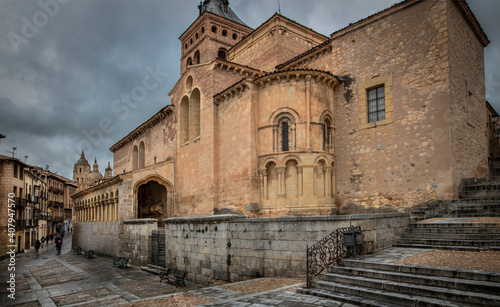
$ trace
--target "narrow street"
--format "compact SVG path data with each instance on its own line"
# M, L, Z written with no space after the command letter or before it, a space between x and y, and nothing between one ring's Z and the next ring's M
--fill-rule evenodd
M38 253L32 248L23 254L17 255L15 265L15 300L8 297L8 281L10 277L8 269L9 259L1 260L0 265L1 278L5 286L0 289L1 297L0 305L41 306L78 306L90 304L97 306L104 306L137 301L169 293L192 290L201 286L189 283L187 287L177 289L173 286L165 283L160 283L158 276L143 271L138 268L121 269L113 266L112 259L99 257L92 259L85 258L84 255L74 255L71 246L71 234L64 237L61 255L57 255L55 244L45 245Z

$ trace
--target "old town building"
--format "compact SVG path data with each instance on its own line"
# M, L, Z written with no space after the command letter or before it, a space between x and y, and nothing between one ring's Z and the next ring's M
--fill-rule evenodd
M78 190L83 190L88 188L99 183L104 179L112 178L112 170L108 161L108 166L105 170L105 175L103 176L99 170L99 166L96 158L91 170L90 163L86 160L84 151L82 149L81 158L74 164L73 177L73 182L78 186Z
M10 246L14 246L16 252L23 252L33 247L37 239L47 235L60 233L71 228L72 218L72 207L73 201L69 196L75 192L76 186L68 179L38 167L29 165L16 158L0 155L0 195L5 201L1 202L0 209L3 213L0 218L0 246L1 258L6 257Z
M89 246L102 254L116 255L136 253L138 262L148 258L139 251L134 223L144 219L143 235L157 226L150 226L151 218L161 224L164 218L215 215L234 212L249 217L312 216L364 211L405 211L422 202L456 197L458 186L463 178L488 176L487 137L485 87L483 49L490 43L466 2L462 0L417 1L407 0L343 28L328 37L276 13L255 30L249 27L230 9L228 1L206 0L199 7L200 15L180 37L181 55L179 80L169 93L171 103L111 147L114 157L115 176L73 195L75 204L76 244Z

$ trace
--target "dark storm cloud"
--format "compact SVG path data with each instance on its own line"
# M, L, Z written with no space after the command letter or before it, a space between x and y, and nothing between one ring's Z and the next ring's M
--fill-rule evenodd
M101 172L112 159L110 147L170 102L168 94L179 77L180 44L178 38L197 17L199 0L132 0L128 1L114 0L75 1L52 0L32 1L0 1L0 133L7 135L7 139L2 140L0 154L8 155L14 142L17 149L16 157L24 160L25 155L29 164L44 166L48 164L52 170L71 178L73 165L84 148L90 163L97 157ZM337 30L394 4L394 0L347 1L327 0L281 0L281 13L290 18L327 36ZM486 49L486 78L488 99L500 110L500 71L499 23L495 13L500 11L500 1L469 1L470 6L493 43ZM250 27L256 28L278 10L278 0L231 0L230 5L239 17ZM156 88L145 91L146 95L130 106L123 102L139 92L145 77L159 71ZM44 9L40 3L48 4L47 20L43 20Z

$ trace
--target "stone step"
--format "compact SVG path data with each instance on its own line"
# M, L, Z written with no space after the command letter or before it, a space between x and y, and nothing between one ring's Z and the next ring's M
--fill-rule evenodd
M500 296L470 291L459 290L455 289L453 284L449 284L450 288L422 285L399 281L393 281L385 279L368 278L359 276L349 276L329 273L322 276L322 281L317 281L317 283L325 282L331 282L337 284L341 284L345 286L356 286L371 289L394 292L397 293L425 297L429 297L440 300L457 302L476 305L491 306L500 306Z
M498 295L500 292L500 283L481 281L444 277L432 275L421 275L413 273L405 273L363 268L338 266L331 266L327 272L344 276L347 275L352 275L366 278L390 280L390 281L399 282L410 283L418 285L431 286L445 288L449 288L451 284L455 290L459 290L494 294ZM330 274L322 274L322 280L335 281Z
M400 307L406 305L395 304L390 302L382 301L378 301L373 299L350 295L342 293L334 292L322 289L310 289L301 288L297 289L298 293L316 296L329 299L335 301L349 303L356 306L371 307ZM338 306L333 304L332 304L332 306Z
M483 247L463 246L454 246L438 245L422 244L418 244L402 243L398 242L392 245L395 247L409 248L428 249L450 250L463 251L474 251L478 252L483 251L489 251L492 249Z
M500 228L500 223L446 223L430 222L428 223L415 223L410 225L411 228L451 228L455 229L466 228L475 228L479 229L486 228Z
M429 239L422 238L416 237L418 238L402 238L398 239L397 243L412 244L418 244L440 246L467 246L471 247L488 248L491 244L491 246L495 246L500 245L500 240L472 240L450 239L441 238Z
M400 238L407 239L435 239L435 238L451 240L475 240L479 241L488 240L486 241L496 240L500 243L500 233L485 233L481 234L459 233L449 233L445 234L440 232L417 232L411 231L413 232L408 232L403 234Z
M141 270L154 274L159 275L161 271L162 272L165 272L165 269L159 266L154 265L150 264L146 265L148 266L142 267L141 266Z
M434 276L463 279L479 281L493 282L500 283L500 273L487 272L472 270L468 270L448 268L442 268L427 266L407 265L388 263L382 263L351 259L342 259L342 266L385 271L394 272L409 273L413 274Z
M376 301L405 306L454 306L459 307L466 306L470 306L470 304L458 303L432 298L394 292L388 290L372 288L368 288L354 284L345 284L326 281L313 281L314 287L327 291L361 297Z
M489 235L487 234L495 235L500 234L500 228L411 228L408 233L415 234L430 234L439 235L444 234L442 235L449 234L476 234L481 235L479 234Z
M455 203L446 205L426 207L416 209L414 212L434 212L432 211L438 212L454 210L459 210L484 209L482 210L496 209L500 208L500 202L496 201L485 203L476 203L472 202L460 203Z

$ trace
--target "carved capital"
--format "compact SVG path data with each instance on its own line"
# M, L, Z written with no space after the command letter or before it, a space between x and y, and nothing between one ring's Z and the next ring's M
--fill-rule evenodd
M287 168L283 166L281 167L276 167L277 173L280 174L284 174L286 169Z

